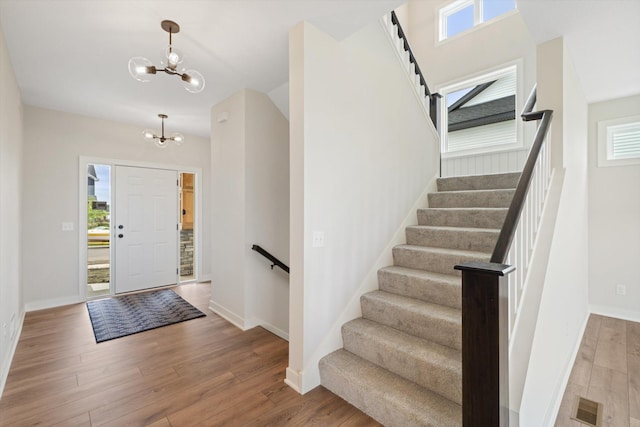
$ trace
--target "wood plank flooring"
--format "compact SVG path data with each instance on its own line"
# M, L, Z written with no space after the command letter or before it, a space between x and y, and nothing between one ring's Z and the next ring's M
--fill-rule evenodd
M589 319L571 374L555 424L556 427L584 427L585 425L570 418L578 395L603 404L602 427L640 427L640 323L611 318L592 314Z
M173 289L208 316L114 340L96 344L85 305L80 304L28 313L0 404L0 426L151 426L155 427L218 426L375 426L379 424L348 403L320 386L303 397L284 384L285 369L288 364L288 343L260 327L243 332L207 309L211 284L199 283L179 286Z

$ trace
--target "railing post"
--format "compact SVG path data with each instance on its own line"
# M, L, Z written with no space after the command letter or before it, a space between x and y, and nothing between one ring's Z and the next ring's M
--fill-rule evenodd
M493 263L469 262L454 266L456 270L462 270L462 341L463 427L497 426L504 427L509 425L509 401L508 334L508 298L507 275L515 269L511 266Z
M436 129L439 134L441 133L441 103L440 101L442 97L439 93L432 93L429 98L429 104L430 116L433 123Z

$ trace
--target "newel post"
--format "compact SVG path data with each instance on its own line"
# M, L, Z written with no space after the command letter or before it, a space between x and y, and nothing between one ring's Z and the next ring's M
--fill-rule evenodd
M508 296L507 275L516 268L503 264L491 263L469 262L454 266L456 270L462 270L462 343L463 427L509 426L509 421L508 313Z

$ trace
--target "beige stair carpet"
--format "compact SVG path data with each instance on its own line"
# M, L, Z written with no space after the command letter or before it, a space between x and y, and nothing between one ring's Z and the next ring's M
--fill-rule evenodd
M461 313L461 278L453 266L466 261L488 261L495 245L520 175L520 173L503 174L438 179L438 191L428 195L429 208L417 211L418 224L406 228L407 243L393 248L394 265L380 269L378 273L379 290L361 296L362 317L346 323L342 328L344 348L325 356L319 363L322 385L387 426L460 426L462 422Z

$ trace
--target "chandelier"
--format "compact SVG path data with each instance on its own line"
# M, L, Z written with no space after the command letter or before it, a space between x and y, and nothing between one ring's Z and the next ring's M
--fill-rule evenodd
M162 68L154 66L150 60L141 56L130 58L128 66L130 75L135 79L142 82L148 82L151 80L150 76L155 74L160 71L170 75L175 75L180 77L183 85L186 90L192 93L199 93L204 89L205 83L203 75L199 72L192 69L186 70L183 68L179 71L178 66L182 63L184 59L183 55L172 46L172 35L177 33L181 30L178 24L169 20L162 20L161 25L162 29L169 33L169 44L165 51L164 58L161 62Z
M164 128L164 120L169 117L164 114L158 114L158 117L162 119L161 132L161 136L158 136L153 130L147 129L142 132L143 137L147 140L153 140L157 147L164 148L168 145L168 141L173 141L177 146L181 145L184 141L184 136L181 134L176 132L172 133L170 137L165 137Z

